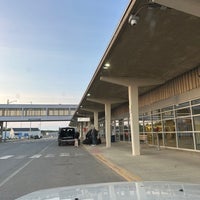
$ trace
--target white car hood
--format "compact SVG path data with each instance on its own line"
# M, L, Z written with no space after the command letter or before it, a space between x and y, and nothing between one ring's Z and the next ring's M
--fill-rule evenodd
M18 200L78 200L173 200L193 200L200 199L200 184L193 184L170 182L159 182L161 181L155 182L148 181L146 182L117 182L107 183L93 184L72 186L42 190L31 193L17 199Z

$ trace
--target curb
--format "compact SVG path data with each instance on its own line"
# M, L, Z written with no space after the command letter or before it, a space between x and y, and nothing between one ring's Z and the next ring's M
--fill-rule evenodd
M91 150L84 145L82 146L93 156L98 160L108 167L112 169L115 172L122 177L127 181L129 182L134 181L142 181L142 178L132 173L131 173L125 169L115 164L109 160L103 155L102 154L100 150L97 148L95 146L92 153Z

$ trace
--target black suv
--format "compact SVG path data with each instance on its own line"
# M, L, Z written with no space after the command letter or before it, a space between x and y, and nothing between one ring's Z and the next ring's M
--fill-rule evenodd
M58 145L61 146L63 144L74 144L75 140L75 132L76 134L75 128L71 127L62 127L64 128L59 128L58 137Z

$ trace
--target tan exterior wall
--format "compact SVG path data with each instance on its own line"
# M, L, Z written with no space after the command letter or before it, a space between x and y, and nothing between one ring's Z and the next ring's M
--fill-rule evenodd
M122 118L125 117L129 116L128 112L129 113L128 103L124 103L126 104L121 105L115 109L112 110L112 118L117 118L118 119L122 117Z
M200 88L200 70L198 75L198 68L196 68L192 70L171 80L164 84L145 94L141 96L139 96L139 109L151 105L153 106L156 102L164 102L162 101L168 99L171 97L177 96L186 93L191 90L193 90L197 88ZM129 116L128 112L129 114L128 102L112 110L112 119L117 118L117 119Z
M183 74L173 79L145 94L139 97L139 107L143 107L150 104L169 98L186 92L196 88L200 87L200 74L198 74L198 68L196 68L192 70Z

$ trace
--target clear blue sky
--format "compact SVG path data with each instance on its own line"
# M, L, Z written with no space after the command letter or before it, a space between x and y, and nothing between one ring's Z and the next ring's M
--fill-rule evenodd
M64 104L73 103L78 104L82 97L97 67L128 4L129 0L54 0L0 0L0 103L6 103L8 98L10 101L17 100L17 103L60 103Z
M21 104L33 103L50 104L78 104L82 97L103 55L130 0L27 0L0 0L0 104L5 104L8 100ZM59 123L42 123L41 129L56 129L60 126L62 126L66 123L61 122ZM21 123L10 124L9 122L8 127L25 127L30 125ZM39 127L38 122L32 124L33 127Z

